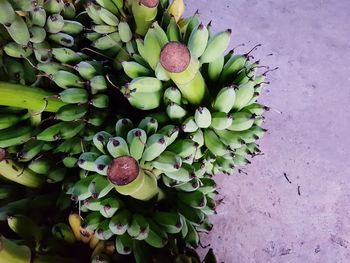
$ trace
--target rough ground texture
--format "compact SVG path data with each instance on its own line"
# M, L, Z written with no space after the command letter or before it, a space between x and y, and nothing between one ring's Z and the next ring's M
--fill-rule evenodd
M350 3L346 0L312 0L308 1L292 0L222 0L210 1L187 0L187 14L191 14L199 8L202 19L207 22L212 18L215 29L233 28L231 48L243 42L247 45L237 50L244 52L259 42L264 45L255 53L257 58L262 58L262 64L281 67L268 77L272 84L266 87L262 102L280 112L272 111L268 112L265 126L271 132L259 143L265 154L254 158L252 164L244 170L247 174L237 173L229 177L219 176L220 191L225 201L218 209L218 215L212 218L215 227L210 235L203 235L202 240L203 245L211 244L218 256L219 262L232 263L266 263L270 262L287 263L335 263L350 262L350 17ZM274 56L265 56L271 52ZM285 172L290 182L284 176Z

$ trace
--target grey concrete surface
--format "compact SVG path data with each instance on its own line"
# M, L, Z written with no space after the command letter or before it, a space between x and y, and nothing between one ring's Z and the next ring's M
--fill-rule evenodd
M262 102L283 114L270 111L267 116L265 127L269 129L269 134L259 143L265 155L255 157L252 164L245 170L247 174L237 173L229 177L219 176L220 191L225 203L219 206L217 215L211 219L215 225L211 235L202 235L202 244L210 244L215 249L220 262L231 263L271 263L337 263L350 262L350 43L350 0L344 0L282 0L223 0L209 1L187 0L187 15L199 9L203 20L207 22L212 19L214 27L219 30L233 28L232 47L244 42L246 46L238 49L244 52L257 43L262 43L263 47L255 52L256 58L262 58L263 64L281 67L269 77L272 84L266 87ZM283 173L287 175L291 183L286 180ZM271 52L274 56L265 56Z

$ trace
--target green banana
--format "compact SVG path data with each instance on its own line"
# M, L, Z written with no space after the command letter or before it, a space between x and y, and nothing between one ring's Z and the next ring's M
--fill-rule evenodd
M229 44L232 31L229 29L227 30L219 33L211 38L210 39L206 48L200 58L201 63L208 63L213 61L217 59L221 56L223 55Z
M65 242L72 244L75 243L76 240L74 235L70 227L64 223L58 223L52 227L52 233L55 238L62 240Z
M200 24L197 28L193 30L189 38L188 45L188 47L192 55L196 58L197 58L201 57L206 49L208 41L209 35L209 33L206 27L201 24Z

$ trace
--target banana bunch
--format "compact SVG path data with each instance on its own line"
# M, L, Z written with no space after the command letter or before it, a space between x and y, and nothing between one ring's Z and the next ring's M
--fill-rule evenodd
M155 0L132 0L128 1L116 0L112 1L104 0L100 0L95 2L87 2L86 11L92 23L90 31L86 32L85 36L91 43L91 47L98 50L98 52L113 60L113 66L118 70L122 69L121 62L130 60L132 56L136 56L137 50L136 38L139 36L144 36L154 20L168 8L169 4L168 0L163 1Z
M151 117L145 117L136 128L130 119L124 118L117 121L115 128L114 136L107 132L103 131L96 133L93 139L95 151L85 152L80 155L78 162L79 167L87 171L93 172L93 175L89 175L78 182L73 188L73 196L80 201L95 195L99 196L100 192L107 193L114 188L119 193L123 195L127 195L140 200L148 200L156 196L160 199L162 194L157 185L157 179L164 170L159 170L152 163L162 155L167 155L167 149L178 136L179 130L174 126L168 127L158 130L158 124L157 120ZM161 161L165 166L167 165L171 171L175 171L181 168L181 159L171 153L170 158L164 158L159 161L161 167Z
M8 42L4 45L3 50L9 57L18 58L29 57L34 53L36 59L41 62L48 62L50 58L49 51L51 45L57 45L67 47L71 47L75 45L75 37L83 31L84 27L80 22L73 20L76 15L75 6L71 3L60 0L38 1L18 1L2 0L0 3L0 22L5 28L10 37Z
M248 156L258 154L259 150L256 146L252 146L255 141L263 136L266 130L260 127L263 122L263 113L269 108L257 102L268 71L258 75L257 68L263 68L258 61L251 63L251 53L257 46L244 55L235 54L231 51L225 55L230 39L231 29L214 34L210 25L205 26L199 22L198 13L189 18L183 19L176 23L176 19L172 17L167 25L163 23L162 27L155 21L146 34L144 40L136 39L138 51L143 60L137 59L122 62L124 72L132 80L120 89L132 106L144 110L154 110L158 111L160 107L166 112L165 123L177 123L183 132L187 134L187 139L192 140L204 147L196 153L195 159L205 163L208 173L232 173L234 168L249 163ZM215 156L215 158L201 158L206 154Z

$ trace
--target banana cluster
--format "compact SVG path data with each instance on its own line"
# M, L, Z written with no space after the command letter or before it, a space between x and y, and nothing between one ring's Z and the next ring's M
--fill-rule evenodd
M169 4L168 0L161 1L157 0L132 0L128 1L116 0L111 1L105 0L99 0L94 3L89 1L86 7L86 11L91 21L91 32L86 32L85 37L92 42L90 46L107 57L112 59L114 68L118 70L122 68L122 62L129 60L133 57L138 58L136 40L139 36L144 36L152 23L156 19L158 14L162 14L168 8Z
M66 191L75 200L82 201L81 211L88 213L84 219L83 225L100 240L107 240L116 235L116 247L118 254L131 254L133 240L143 240L153 247L160 248L167 244L169 233L184 238L189 245L197 246L199 241L198 231L208 231L212 228L207 216L215 212L215 182L206 173L205 165L196 162L196 154L199 149L199 144L188 139L179 139L179 128L173 125L169 125L159 129L157 120L151 117L145 117L136 128L128 118L121 119L116 123L114 136L106 132L98 132L93 139L95 151L81 153L77 164L83 169L93 173L82 178ZM138 207L136 200L153 203L172 202L171 209L156 212L150 217L146 211L132 209ZM177 199L175 203L171 201L171 197ZM129 195L132 199L124 197Z
M249 163L248 156L260 153L255 141L263 136L266 130L260 127L263 121L263 114L267 107L257 103L267 71L257 76L257 69L261 67L258 62L250 62L250 52L242 55L231 52L224 54L229 44L231 33L230 29L213 35L210 26L203 26L196 15L182 20L177 24L173 16L168 23L162 27L155 21L143 40L137 39L138 51L143 60L124 61L122 65L125 73L132 80L120 89L132 106L144 110L157 110L162 107L164 111L156 116L165 123L177 123L190 139L196 140L204 148L197 153L197 159L206 164L210 174L223 173L231 174L236 167ZM200 152L205 156L201 159Z

